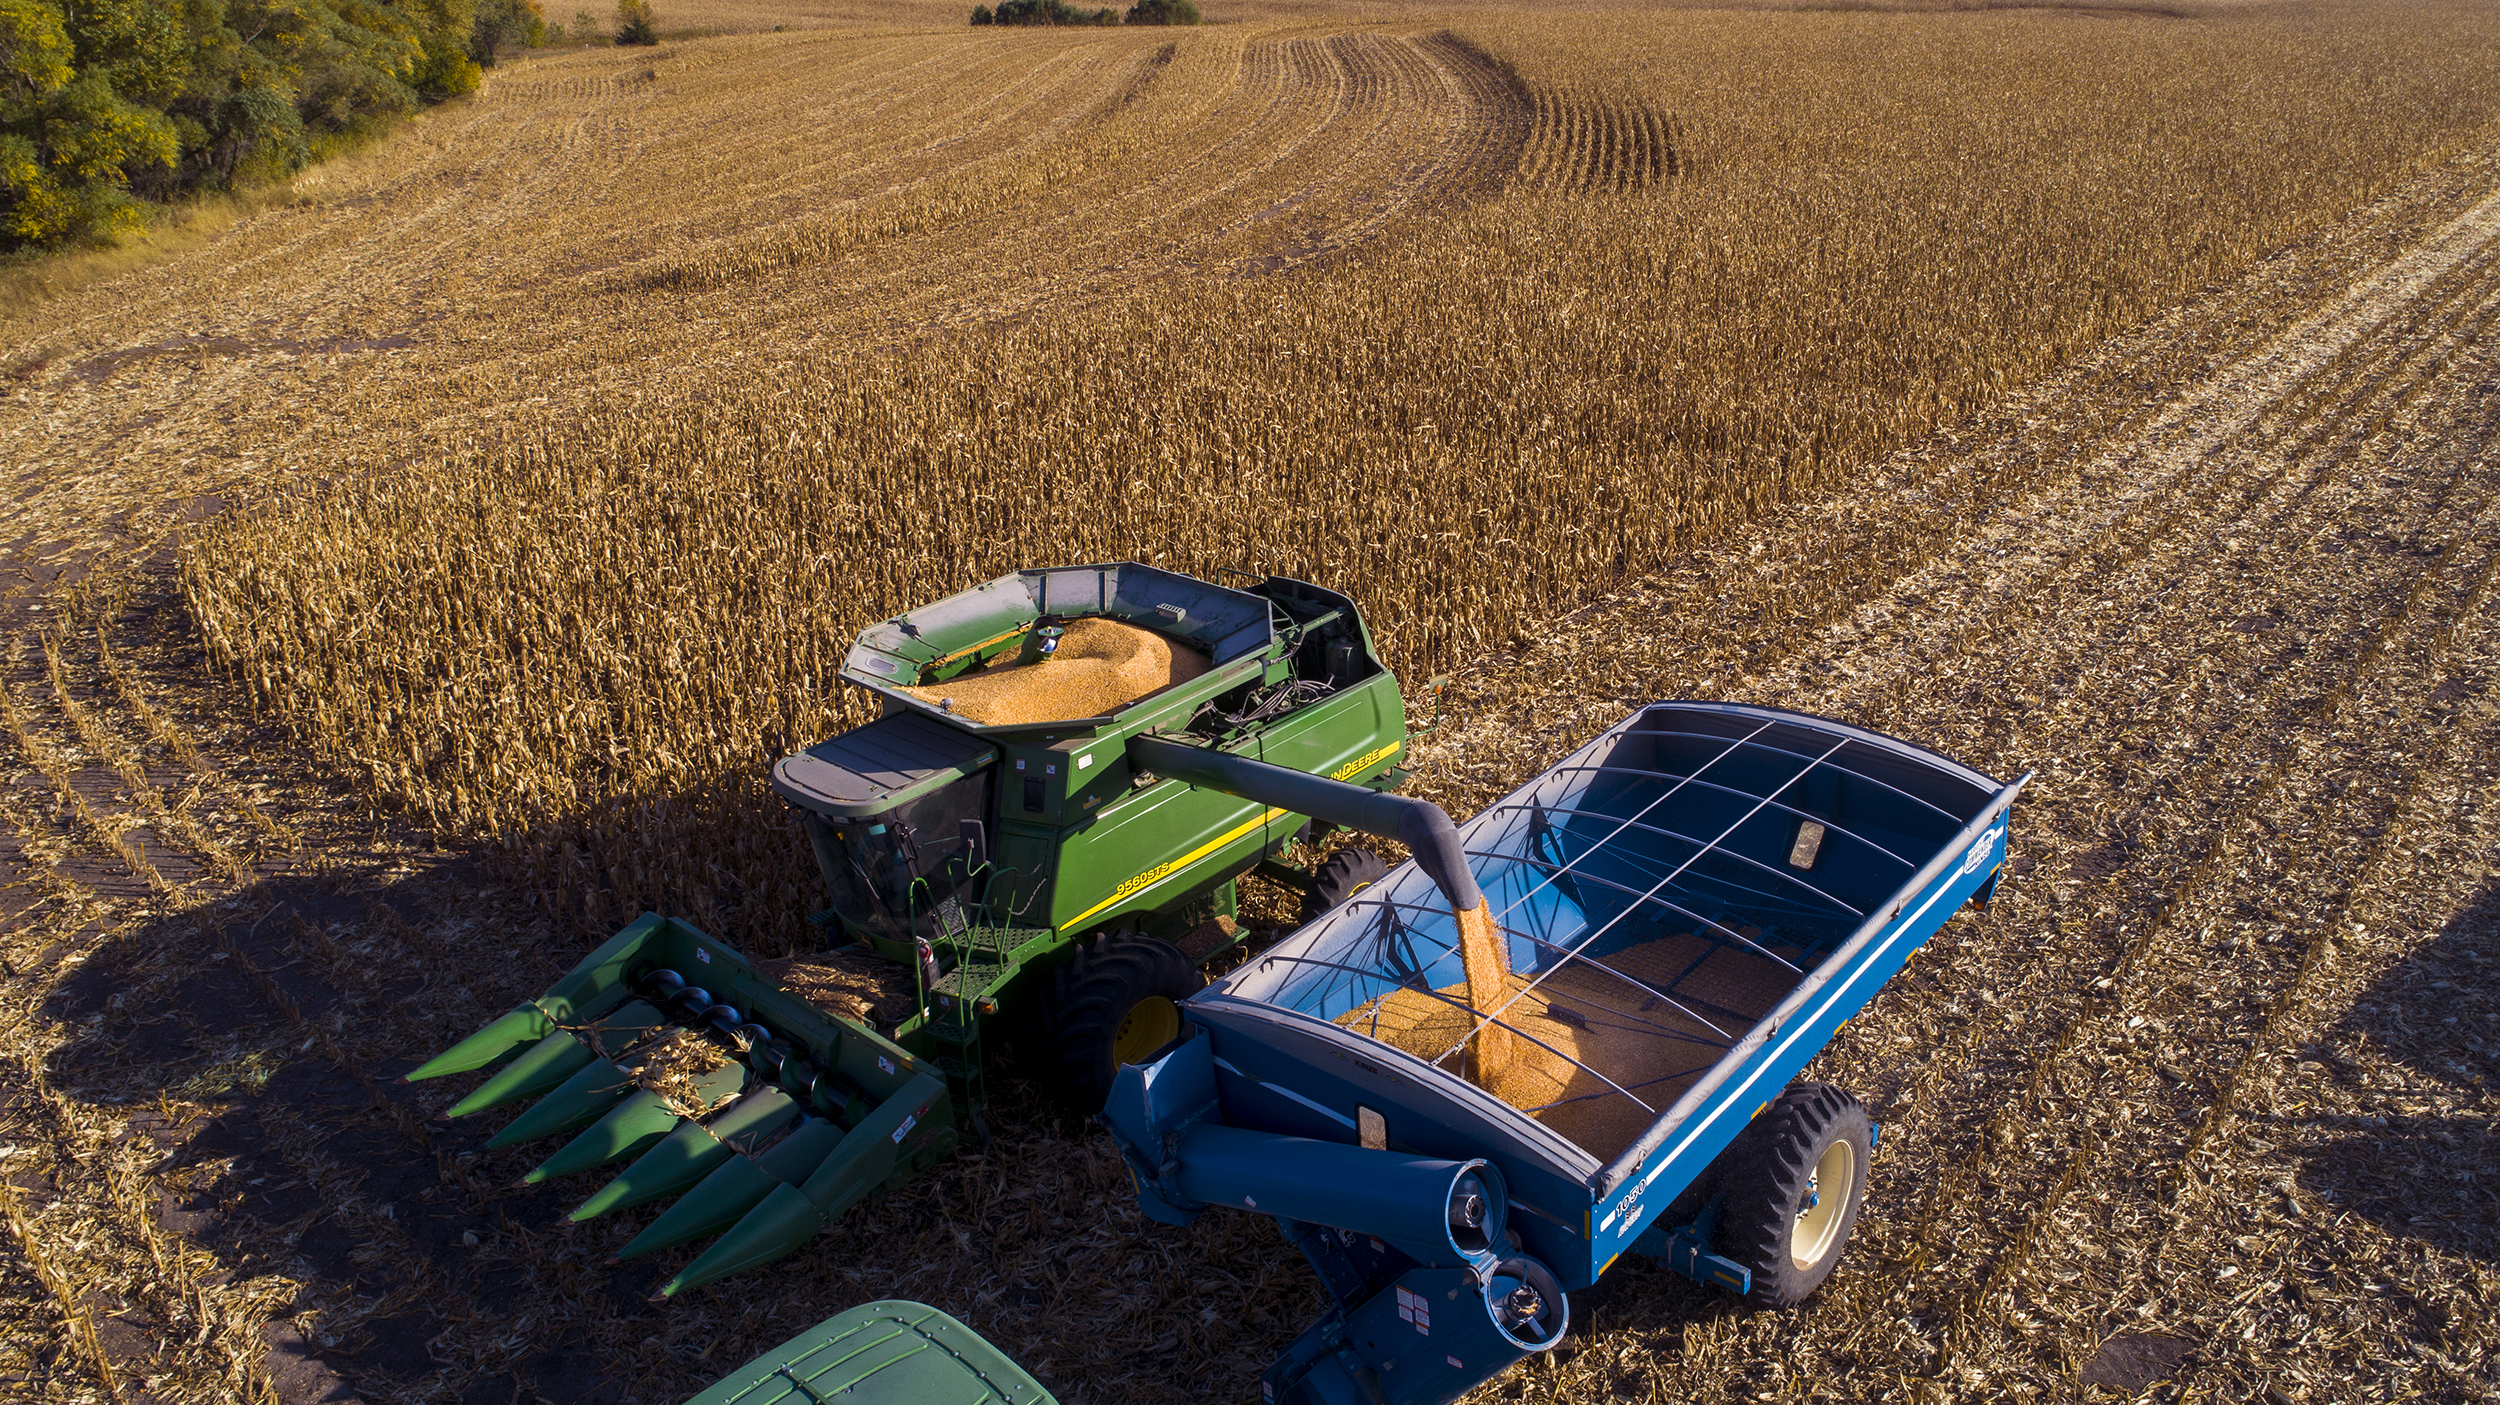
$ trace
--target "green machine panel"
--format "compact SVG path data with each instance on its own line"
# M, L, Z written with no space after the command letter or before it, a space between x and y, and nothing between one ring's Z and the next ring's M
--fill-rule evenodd
M868 1303L832 1317L749 1362L689 1401L689 1405L894 1405L1057 1405L1054 1397L996 1347L949 1314L918 1302L888 1300Z

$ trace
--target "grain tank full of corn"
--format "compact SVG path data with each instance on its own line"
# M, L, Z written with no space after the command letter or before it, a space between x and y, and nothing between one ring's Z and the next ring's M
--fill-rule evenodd
M1218 585L1135 563L1017 571L868 627L845 655L839 676L880 699L879 718L777 762L772 779L831 898L811 919L824 950L761 963L679 919L647 914L589 955L564 980L408 1076L487 1073L452 1116L533 1100L490 1144L570 1137L529 1179L611 1168L575 1219L665 1199L674 1202L619 1252L623 1258L712 1240L661 1288L668 1294L789 1254L863 1198L911 1179L984 1130L979 1111L1000 1022L1014 1020L1019 1069L1082 1111L1101 1109L1121 1066L1147 1058L1182 1034L1180 1006L1206 984L1201 969L1243 941L1235 883L1253 871L1302 889L1305 918L1327 911L1388 872L1368 849L1340 846L1322 862L1312 839L1333 828L1400 838L1439 882L1461 932L1484 913L1447 816L1395 793L1408 736L1403 698L1351 599L1303 581L1245 574Z

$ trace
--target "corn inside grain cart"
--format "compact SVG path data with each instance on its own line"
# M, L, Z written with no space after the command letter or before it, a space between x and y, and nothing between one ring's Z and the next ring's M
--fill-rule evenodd
M1105 1114L1151 1218L1182 1225L1215 1208L1272 1216L1320 1276L1334 1303L1265 1373L1262 1398L1311 1405L1439 1405L1563 1338L1570 1291L1590 1286L1627 1251L1770 1308L1798 1304L1833 1272L1860 1208L1879 1131L1857 1099L1829 1084L1795 1081L1800 1070L1951 915L1994 890L2019 789L1904 742L1829 720L1748 705L1653 703L1458 828L1459 866L1440 873L1414 861L1263 952L1187 1004L1175 1044L1122 1072Z

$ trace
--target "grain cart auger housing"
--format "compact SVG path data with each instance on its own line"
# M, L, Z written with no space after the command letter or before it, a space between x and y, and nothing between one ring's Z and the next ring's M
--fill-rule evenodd
M1352 600L1309 583L1250 575L1223 586L1132 563L1018 571L866 628L845 655L840 677L878 696L882 716L777 763L771 783L791 809L832 900L811 922L839 951L815 959L869 968L890 1001L814 1004L806 955L764 974L726 944L676 919L648 915L620 932L559 983L409 1076L487 1073L451 1116L534 1100L490 1145L571 1136L529 1179L624 1166L574 1213L577 1220L664 1199L674 1202L619 1252L625 1257L713 1240L661 1289L669 1294L790 1253L864 1196L911 1179L981 1130L984 1029L1023 1012L1038 1029L1026 1071L1086 1112L1100 1108L1118 1068L1172 1042L1201 965L1238 943L1234 881L1253 870L1306 887L1316 904L1387 870L1296 863L1314 824L1403 836L1454 882L1472 883L1446 815L1384 793L1404 779L1405 705Z
M1186 1004L1178 1040L1121 1072L1104 1112L1150 1218L1180 1224L1219 1206L1273 1217L1318 1273L1334 1304L1264 1374L1262 1400L1306 1405L1440 1405L1562 1338L1569 1291L1589 1287L1627 1249L1766 1306L1794 1305L1831 1273L1854 1223L1878 1130L1848 1093L1796 1074L1965 902L1987 899L2006 853L2010 808L2026 779L2004 784L1927 750L1846 724L1761 707L1685 702L1650 705L1456 829L1455 841L1496 936L1489 954L1452 910L1457 877L1404 866L1261 953Z

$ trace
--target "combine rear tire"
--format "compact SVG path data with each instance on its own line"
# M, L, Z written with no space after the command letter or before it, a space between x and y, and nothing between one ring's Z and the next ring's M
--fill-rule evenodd
M1120 1064L1144 1059L1180 1033L1179 1004L1201 989L1204 980L1185 954L1167 941L1130 933L1113 933L1076 948L1073 960L1055 970L1041 1017L1047 1083L1053 1094L1079 1113L1098 1113L1107 1099Z
M1872 1122L1865 1108L1845 1090L1823 1083L1803 1082L1793 1085L1747 1129L1728 1167L1714 1241L1717 1252L1752 1271L1747 1301L1763 1307L1792 1307L1814 1292L1832 1272L1853 1229L1868 1180L1872 1150Z
M1366 848L1350 847L1338 851L1320 865L1305 892L1300 919L1307 924L1387 876L1389 866L1376 854Z

